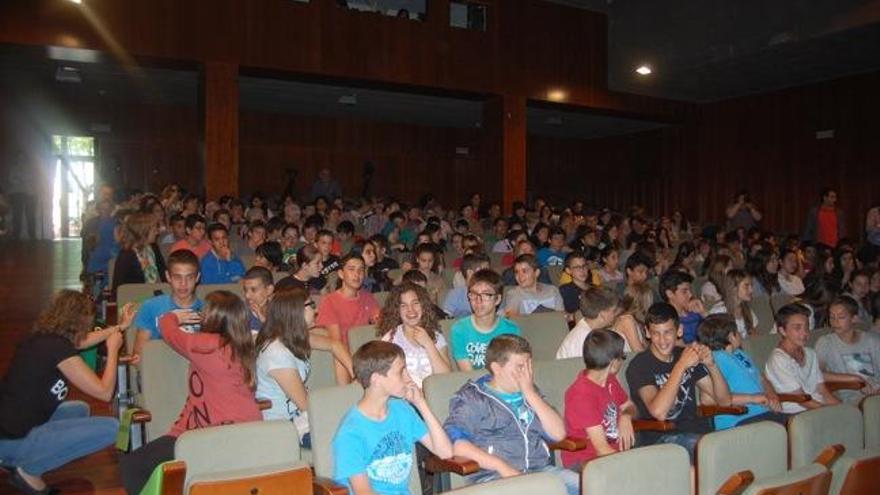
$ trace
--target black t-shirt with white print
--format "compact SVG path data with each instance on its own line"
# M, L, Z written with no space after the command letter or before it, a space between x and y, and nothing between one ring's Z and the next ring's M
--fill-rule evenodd
M649 385L653 385L660 389L668 381L675 364L681 356L684 348L676 347L673 352L673 360L669 362L660 361L648 348L634 357L626 372L626 378L629 386L631 398L637 407L639 418L648 419L653 419L647 407L638 392L640 388ZM685 372L673 405L667 414L667 419L675 423L678 432L695 433L707 433L713 430L712 418L705 418L698 416L696 398L696 383L709 374L704 365L699 364ZM663 433L659 432L643 432L643 437L647 443L653 443Z
M59 363L79 353L69 340L59 335L43 334L31 334L17 349L10 367L0 386L0 438L21 438L27 435L31 429L48 421L60 403L66 399L69 391L68 383L58 367Z

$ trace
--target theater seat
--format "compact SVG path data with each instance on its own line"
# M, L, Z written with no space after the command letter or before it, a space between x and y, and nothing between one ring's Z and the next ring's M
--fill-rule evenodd
M349 330L348 338L349 344L349 351L352 355L365 343L379 339L376 334L377 330L377 326L372 325L355 326Z
M234 282L236 283L214 284L201 284L196 287L196 296L203 301L208 294L215 291L227 291L232 293L243 299L243 291L240 283Z
M189 362L161 340L152 340L143 345L140 368L141 392L137 406L149 412L149 417L136 416L136 422L142 425L144 442L149 442L167 433L172 425L177 419L185 403L188 392L188 376ZM132 435L133 449L137 447L138 435Z
M880 449L880 395L874 395L866 397L862 400L861 407L864 419L865 447L871 449Z
M713 432L703 436L699 441L697 448L698 481L697 495L715 495L730 477L741 471L750 471L756 479L761 480L785 474L787 472L788 438L786 429L781 425L770 422L761 422L721 431Z
M554 312L535 313L527 315L522 315L511 318L521 328L521 334L530 344L532 348L532 356L534 360L554 360L559 347L569 331L568 325L563 312L553 311Z
M175 459L184 462L186 466L186 474L184 482L184 493L195 492L196 485L214 485L235 480L250 479L256 484L255 478L262 477L266 483L270 479L267 475L285 474L285 479L301 479L292 472L305 467L308 471L308 465L301 461L297 430L290 421L259 421L247 423L219 426L184 432L175 443ZM305 487L311 489L309 475Z
M810 465L769 478L757 480L753 480L750 473L741 473L734 482L718 491L717 495L827 495L831 479L831 474L826 468L819 464L810 464Z
M485 483L472 485L444 493L459 495L496 495L500 494L509 495L565 495L567 492L564 484L559 477L549 473L535 473L501 479Z
M581 474L582 495L682 495L690 492L690 463L687 450L677 445L667 444L642 447L590 460L584 467Z
M880 449L865 449L864 442L863 419L860 412L856 407L846 404L833 406L828 406L803 412L793 416L789 423L789 436L792 468L798 468L809 464L823 449L835 444L841 444L845 449L844 455L831 465L832 477L830 493L834 495L854 492L845 488L847 484L856 485L868 490L859 493L880 493Z

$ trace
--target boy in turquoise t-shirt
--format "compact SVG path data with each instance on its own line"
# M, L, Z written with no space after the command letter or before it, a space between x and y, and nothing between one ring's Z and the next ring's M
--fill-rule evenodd
M520 335L520 330L516 323L497 315L497 310L502 298L503 283L500 275L489 269L483 269L476 272L469 281L467 295L473 314L456 322L452 327L450 336L452 355L460 370L466 371L485 368L485 354L490 341L496 336L506 334Z
M452 456L452 444L441 425L428 406L420 389L408 375L403 350L392 342L372 341L362 346L353 357L353 367L356 380L364 387L364 397L343 417L332 443L334 463L333 476L335 481L346 486L351 494L368 493L399 495L410 495L408 484L412 474L415 442L419 442L438 457L447 458Z

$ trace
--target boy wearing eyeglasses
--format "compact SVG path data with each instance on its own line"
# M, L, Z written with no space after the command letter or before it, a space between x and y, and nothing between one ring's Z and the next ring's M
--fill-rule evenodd
M500 275L489 269L481 269L472 276L468 283L467 295L472 311L472 315L459 320L452 326L450 335L452 354L460 370L468 371L485 368L485 354L490 341L496 336L507 334L520 335L520 329L514 322L497 314L497 310L502 298L503 284Z

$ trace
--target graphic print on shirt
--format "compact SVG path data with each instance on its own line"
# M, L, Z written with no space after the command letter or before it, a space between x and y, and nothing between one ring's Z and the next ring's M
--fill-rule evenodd
M603 416L602 425L605 432L606 438L612 441L617 441L619 436L618 425L618 409L615 403L609 402L606 406Z
M687 386L690 381L692 373L692 368L685 371L680 384L679 389L675 397L674 403L667 414L666 420L674 420L678 418L689 401L694 400L691 396L692 388ZM658 389L662 388L667 382L671 373L654 374L655 383Z
M374 480L392 484L401 484L409 478L412 465L412 455L404 437L399 431L392 431L385 435L377 444L370 456L367 468L368 478Z
M852 374L856 374L868 378L877 378L878 376L876 367L871 354L866 352L864 353L861 352L855 353L842 354L842 358L848 372Z
M60 379L51 387L50 391L56 398L59 402L64 401L67 396L69 392L69 389L66 382L62 379Z
M540 300L538 299L531 299L523 300L521 304L524 314L530 314L534 312L541 306L550 309L554 308L555 304L554 297L551 297Z
M186 430L192 430L206 427L211 425L210 415L208 411L207 403L200 398L204 395L204 383L198 373L194 371L190 374L189 381L189 394L191 399L190 403L192 406L188 411L184 410L183 414L187 414L186 423Z
M485 368L485 356L488 345L488 343L482 342L469 342L466 346L466 350L468 358L474 368Z

